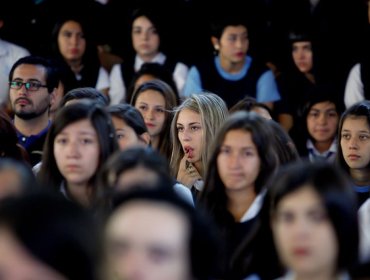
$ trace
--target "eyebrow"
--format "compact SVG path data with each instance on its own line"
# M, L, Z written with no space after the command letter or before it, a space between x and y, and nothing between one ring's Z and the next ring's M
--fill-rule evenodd
M198 122L194 122L187 124L190 125L199 124L199 125L202 123ZM175 124L180 125L185 125L183 124L178 122Z

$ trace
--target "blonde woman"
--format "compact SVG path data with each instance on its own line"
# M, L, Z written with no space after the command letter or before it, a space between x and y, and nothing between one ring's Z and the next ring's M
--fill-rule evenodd
M212 93L193 94L187 99L175 110L175 114L171 126L171 135L173 147L170 164L173 174L179 182L190 188L195 196L202 190L204 174L210 154L209 148L212 140L228 115L227 107L224 101L218 96Z

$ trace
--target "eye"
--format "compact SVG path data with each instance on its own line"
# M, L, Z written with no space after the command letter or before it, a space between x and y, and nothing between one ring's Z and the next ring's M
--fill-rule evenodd
M116 133L116 135L118 140L121 139L125 138L125 134L121 132L120 132Z
M231 153L231 149L228 147L221 147L220 152L220 154L223 154L227 155Z
M341 138L347 140L349 140L351 137L351 135L347 133L342 133Z
M67 143L68 142L67 138L61 137L57 137L55 141L55 143L60 144L58 145L63 145Z
M180 126L176 127L176 128L178 132L183 132L184 131L184 127Z
M199 126L192 126L190 129L193 131L197 131L201 129L201 127Z
M166 111L162 108L156 108L156 112L159 113L163 113Z
M363 141L370 139L369 138L369 136L367 135L359 135L359 139Z
M143 105L139 105L141 106L138 106L138 109L141 111L146 111L147 110L147 106Z

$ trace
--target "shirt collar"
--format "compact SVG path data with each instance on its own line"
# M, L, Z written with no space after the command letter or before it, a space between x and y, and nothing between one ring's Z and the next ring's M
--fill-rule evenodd
M264 198L266 193L266 189L263 189L256 197L251 205L245 213L240 220L240 222L245 222L252 219L253 218L257 215L262 207L263 201Z
M164 54L160 52L149 62L154 63L164 64L165 60L166 60L166 56ZM137 55L136 54L135 59L134 68L135 72L139 71L141 67L145 62Z

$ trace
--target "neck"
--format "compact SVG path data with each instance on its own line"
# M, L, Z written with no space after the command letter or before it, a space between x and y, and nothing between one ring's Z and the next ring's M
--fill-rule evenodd
M20 118L15 115L14 118L14 124L17 130L22 134L26 136L35 135L39 133L48 126L49 119L48 114L48 112L45 112L45 113L35 118L29 120L25 120Z
M338 275L333 274L332 270L326 270L328 271L323 271L315 272L304 274L297 274L294 278L294 280L310 280L314 279L317 280L333 280L338 279Z
M240 220L251 205L256 197L256 194L254 190L254 186L250 186L250 187L242 189L243 190L226 190L226 192L228 199L228 208L229 212L234 216L235 221L240 221Z
M159 148L159 135L155 136L151 136L151 145L153 149L158 150Z
M325 152L325 151L329 150L330 147L333 142L333 139L326 141L318 141L314 143L315 148L321 153Z
M91 187L90 187L86 184L71 184L67 183L66 186L66 190L69 196L76 202L84 207L88 208L91 204Z
M153 53L155 54L151 54L143 55L145 56L140 55L140 58L145 62L151 62L158 53Z
M350 169L350 173L351 177L356 185L361 186L365 186L370 185L370 168L363 168L361 169Z
M223 70L231 74L240 72L244 65L246 60L246 58L239 62L235 63L230 61L230 60L222 58L221 54L220 57L220 64Z
M306 78L312 83L315 84L315 78L313 74L308 72L309 73L305 73Z
M70 60L68 61L67 62L67 63L70 67L72 71L76 74L80 73L81 69L82 71L83 65L81 60Z

